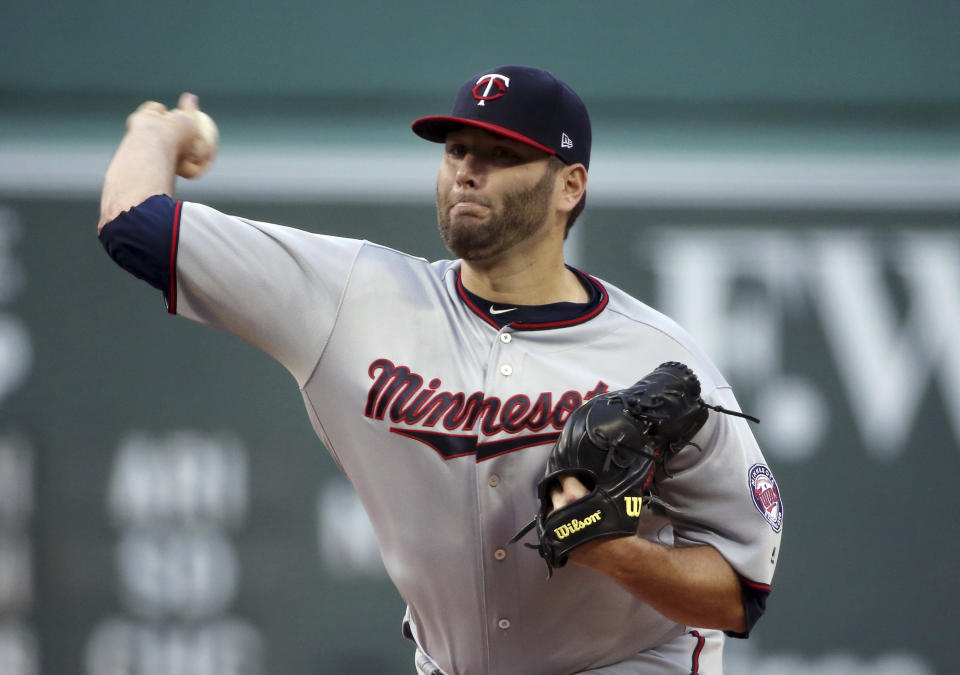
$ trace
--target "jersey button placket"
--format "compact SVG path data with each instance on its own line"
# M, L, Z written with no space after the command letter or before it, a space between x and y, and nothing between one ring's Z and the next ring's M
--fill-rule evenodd
M491 522L483 538L484 552L484 576L487 614L486 619L491 641L491 659L489 672L503 672L506 665L498 661L518 647L513 643L521 636L512 627L512 621L517 611L516 599L520 592L516 566L519 561L511 555L506 542L513 533L505 531L501 522ZM521 340L507 327L495 335L491 343L485 381L485 393L503 404L510 399L523 394L520 373L524 355ZM509 475L495 469L499 462L509 462L509 455L505 460L494 456L480 463L487 470L485 487L480 490L481 506L489 508L491 513L499 513L511 503L509 492L502 492L509 481ZM502 441L506 436L502 427L503 421L498 410L497 425L499 432L492 441Z
M498 335L498 339L502 345L509 345L513 340L513 335L505 330L502 330ZM505 377L511 376L514 372L513 366L509 363L501 363L498 370L501 375Z

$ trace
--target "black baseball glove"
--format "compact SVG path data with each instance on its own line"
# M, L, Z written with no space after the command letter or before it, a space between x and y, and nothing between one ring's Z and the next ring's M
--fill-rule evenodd
M539 537L539 545L525 544L538 550L547 563L548 572L565 565L570 551L586 542L605 536L636 534L641 509L652 501L658 501L650 492L657 468L688 444L707 419L709 409L757 420L749 416L705 403L700 396L700 383L693 371L680 362L665 362L630 388L595 396L572 413L551 452L544 477L538 484L539 512L510 542L516 542L535 526ZM561 475L574 475L591 491L585 496L554 511L550 493Z

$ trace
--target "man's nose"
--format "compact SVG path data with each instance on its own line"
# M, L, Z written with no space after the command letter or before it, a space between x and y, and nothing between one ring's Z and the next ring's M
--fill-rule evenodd
M468 187L477 187L482 180L483 172L483 164L477 156L469 151L463 158L460 163L457 170L456 177L458 185Z

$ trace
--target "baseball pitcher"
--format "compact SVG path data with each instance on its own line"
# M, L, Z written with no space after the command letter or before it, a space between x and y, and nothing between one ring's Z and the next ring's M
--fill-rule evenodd
M472 76L458 91L451 114L417 119L412 131L442 146L436 195L439 231L453 258L432 262L362 240L326 236L222 213L209 206L174 199L175 175L193 176L207 167L217 144L191 95L183 95L176 110L147 102L128 118L127 131L104 178L99 239L115 262L164 293L169 312L242 337L275 357L294 377L316 433L357 491L373 525L387 571L408 606L402 625L422 675L487 674L505 675L721 673L724 636L746 638L764 612L779 551L783 514L779 488L727 381L697 344L675 322L598 277L564 264L563 242L586 201L592 130L586 108L574 91L547 71L523 66L503 66Z

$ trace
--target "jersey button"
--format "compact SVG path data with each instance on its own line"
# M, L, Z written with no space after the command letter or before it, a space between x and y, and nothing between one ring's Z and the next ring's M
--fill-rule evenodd
M508 556L505 550L501 548L495 550L494 554L494 558L499 561L503 560Z
M509 364L504 364L500 366L500 373L505 376L510 376L513 372L513 367Z
M505 618L501 618L498 622L498 627L504 630L510 629L511 624L510 620Z
M499 485L500 479L498 475L492 474L488 480L488 485L495 488Z
M505 344L511 343L512 339L512 338L511 334L507 333L501 333L499 337L500 341Z

